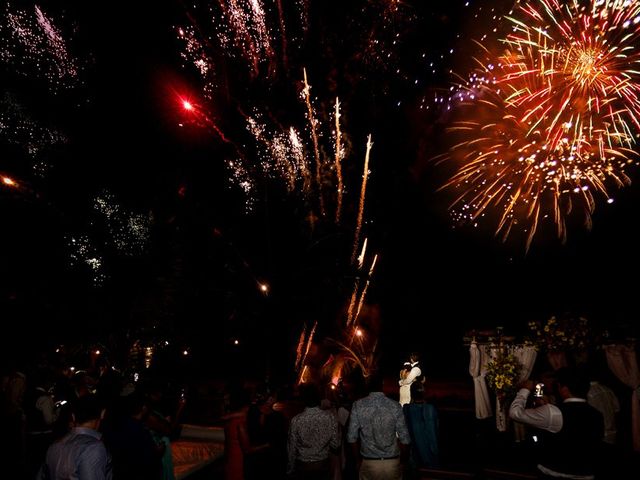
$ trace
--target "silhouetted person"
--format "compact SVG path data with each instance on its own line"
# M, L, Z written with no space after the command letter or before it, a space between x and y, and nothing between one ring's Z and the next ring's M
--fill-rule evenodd
M410 468L416 479L417 477L417 469L424 467L433 467L438 465L438 457L439 453L438 444L438 415L434 406L425 401L425 391L423 382L414 382L411 386L411 403L404 405L403 409L408 430L411 438L410 459Z
M2 379L2 388L0 400L0 463L7 478L21 479L26 473L25 421L24 406L24 398L27 386L26 375L17 368L8 370Z
M402 476L401 462L406 455L410 439L401 405L397 402L385 396L382 390L383 385L382 376L375 374L369 378L369 395L353 403L350 416L347 435L347 441L352 444L354 455L360 464L359 469L359 479L364 480L400 480Z
M45 465L41 468L40 479L45 480L112 480L111 459L101 439L101 435L98 431L103 410L99 401L95 396L85 396L74 403L73 414L75 425L71 432L51 445L47 451Z
M137 393L133 393L126 397L121 398L121 403L105 428L104 433L105 442L112 453L114 476L117 480L160 480L162 472L161 460L164 450L161 446L156 445L149 430L145 425L145 421L148 411L143 396Z
M113 369L111 364L106 356L99 356L96 361L96 366L98 370L98 378L95 385L95 392L98 397L106 408L110 409L118 398L122 389L123 385L121 374L117 371Z
M28 379L29 388L25 397L26 431L27 459L29 470L33 476L40 468L44 460L47 449L54 439L53 432L54 424L58 417L59 411L54 402L53 396L49 391L53 385L53 375L48 370L41 368L34 372Z
M331 476L330 450L337 450L340 445L340 436L337 418L328 410L320 409L320 392L316 384L308 383L300 386L300 395L305 407L304 411L293 417L289 427L288 450L288 462L287 473L297 479L322 480L329 480Z
M286 439L287 431L286 420L281 412L275 411L273 407L276 400L274 396L267 396L266 392L258 392L246 413L246 420L238 426L238 434L243 454L243 462L246 479L262 478L265 471L270 471L275 479L284 476L286 464Z

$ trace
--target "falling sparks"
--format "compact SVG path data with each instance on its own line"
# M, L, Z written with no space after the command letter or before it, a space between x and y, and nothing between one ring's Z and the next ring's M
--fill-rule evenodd
M305 380L305 374L307 370L307 366L305 363L308 354L312 345L318 323L319 322L315 321L313 326L305 340L304 335L306 328L303 331L301 337L301 341L304 345L302 354L300 358L299 366L301 369L299 374L298 383L303 383Z
M258 114L252 117L246 116L247 128L252 135L265 149L260 151L262 172L273 177L283 179L287 189L290 193L302 188L303 192L308 193L310 183L309 178L309 168L300 137L295 128L290 127L288 132L269 132L266 125Z
M55 25L54 20L50 17L37 5L33 6L33 11L15 9L8 3L3 14L5 19L0 25L0 61L12 65L17 73L26 76L31 76L36 72L42 76L54 91L79 85L79 63L69 52L67 42L64 38L61 29Z
M377 262L378 255L376 254L372 262L367 276L367 280L363 289L361 293L360 297L353 321L356 322L360 314L366 295L370 282L372 276Z
M354 244L351 260L352 264L355 261L361 232L364 213L367 183L369 174L369 159L372 146L371 135L369 135L367 141L362 183L361 187L359 205L354 238Z
M71 267L77 267L83 265L89 269L89 273L93 284L96 288L102 286L108 277L104 269L102 256L98 252L96 248L87 235L82 234L78 235L71 235L67 237L67 244L69 251L69 256Z
M61 133L54 129L47 128L32 118L25 109L12 95L6 94L4 99L0 101L0 138L10 144L19 146L23 150L30 162L33 173L40 177L44 177L53 166L49 154L51 150L67 143L68 139Z
M320 207L320 211L323 216L326 214L325 209L322 189L321 160L319 150L319 145L317 129L318 122L316 119L314 109L311 100L310 86L308 82L306 67L303 71L304 81L304 86L302 93L307 109L307 118L313 143L313 148L315 164L316 186L318 190L318 195Z
M361 277L360 275L356 278L349 305L347 311L347 316L345 326L349 328L353 325L357 325L357 320L363 305L370 282L372 276L374 271L378 256L379 255L375 254L367 275L364 287L361 290ZM363 268L367 241L365 240L361 255L360 254L358 269L360 272Z
M122 207L116 200L115 196L107 191L106 191L94 198L94 209L104 218L109 234L109 240L116 248L121 253L127 256L132 256L139 255L145 252L149 241L149 234L150 220L149 215L133 213Z
M336 98L334 115L335 119L335 164L337 180L337 190L336 223L340 225L342 207L343 189L344 189L342 171L342 160L343 154L341 142L342 142L340 126L340 103L338 98Z
M251 78L256 78L262 73L270 74L276 62L274 27L269 25L263 0L219 0L215 2L193 2L192 11L186 15L191 25L177 27L177 35L184 45L182 55L183 59L194 66L206 82L206 90L210 97L215 88L216 80L212 61L217 51L229 58L242 58ZM281 39L286 43L283 29Z
M459 117L449 129L449 135L458 142L449 150L448 159L456 163L458 169L444 187L457 192L451 211L456 221L476 223L491 211L498 212L496 233L505 240L516 226L525 230L527 250L543 219L552 219L561 240L566 240L566 217L573 212L582 212L586 226L590 227L597 194L609 200L611 187L620 188L631 183L625 168L638 162L634 144L640 128L640 73L637 69L640 57L637 45L640 35L640 4L633 2L591 0L587 9L575 1L565 5L557 0L537 0L520 3L504 20L512 31L501 39L505 50L497 56L485 49L485 59L478 59L479 66L459 89Z

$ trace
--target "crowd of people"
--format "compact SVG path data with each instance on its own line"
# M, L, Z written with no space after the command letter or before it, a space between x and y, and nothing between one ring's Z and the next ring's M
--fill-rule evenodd
M166 385L157 382L129 380L111 365L107 358L103 356L96 359L87 370L78 370L63 364L56 366L44 363L28 368L13 368L3 373L0 415L0 454L2 458L2 477L16 480L109 479L174 479L170 441L179 435L181 413L184 406L183 398L168 402Z
M253 390L252 397L245 405L228 405L238 422L225 424L226 448L235 440L241 456L240 465L227 470L226 478L248 479L269 478L327 480L367 479L395 480L420 478L421 469L440 466L439 410L429 398L429 383L425 378L417 354L412 354L401 370L396 386L387 382L379 372L372 372L356 387L311 382L279 388L267 384ZM175 478L170 443L180 435L184 397L167 395L167 385L156 381L130 381L101 356L86 370L75 371L65 366L56 368L41 365L27 372L15 368L3 375L0 423L3 476L17 480L110 479L170 480ZM544 392L530 380L524 381L509 408L509 416L515 423L525 426L528 438L533 439L532 463L536 465L540 478L604 479L611 478L617 441L617 413L621 408L612 390L582 369L564 367L545 376Z
M419 468L438 466L438 413L433 404L427 401L426 383L418 365L418 354L413 354L407 369L403 368L400 374L400 388L396 387L395 394L388 395L390 384L384 384L385 378L379 373L369 374L362 388L345 388L342 384L323 387L311 381L299 385L290 401L282 401L281 394L258 394L256 399L248 408L239 429L243 455L243 476L247 479L264 478L264 471L272 472L273 478L340 480L344 478L381 479L418 478ZM406 386L410 400L406 402L402 392Z

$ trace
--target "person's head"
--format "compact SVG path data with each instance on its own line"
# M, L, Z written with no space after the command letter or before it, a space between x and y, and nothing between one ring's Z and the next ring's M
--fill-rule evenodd
M418 352L411 352L409 358L411 363L414 363L419 362L420 358L420 356Z
M135 392L128 395L125 399L124 404L125 414L133 418L140 420L144 419L148 415L149 409L148 409L145 397L139 392Z
M106 355L102 355L97 358L95 362L96 367L98 370L99 375L101 376L107 373L111 367L110 361L109 360Z
M300 397L305 406L310 408L312 407L316 407L320 405L321 397L320 391L316 383L311 382L300 384L299 391Z
M148 382L145 388L147 398L151 404L156 405L163 401L164 395L163 386L161 382L154 380Z
M368 392L382 392L384 384L384 378L381 372L377 371L373 371L366 379L367 388Z
M73 405L72 415L77 427L85 427L95 429L97 430L98 427L103 414L103 408L98 398L93 395L86 395L76 400Z
M555 372L556 386L558 392L562 400L573 397L586 399L590 386L589 378L588 377L583 370L569 367L562 367Z

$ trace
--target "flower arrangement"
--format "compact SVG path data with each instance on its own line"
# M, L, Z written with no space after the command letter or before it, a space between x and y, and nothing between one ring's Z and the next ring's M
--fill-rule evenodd
M522 365L513 354L509 352L508 347L503 347L498 350L493 357L487 364L486 380L489 387L500 397L508 397L514 395L516 391L516 385Z
M549 352L558 351L571 351L584 350L589 346L592 335L588 320L580 316L566 316L559 319L552 315L543 325L540 321L529 322L529 328L532 334L530 341L536 348L545 350Z

